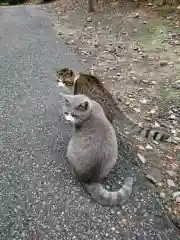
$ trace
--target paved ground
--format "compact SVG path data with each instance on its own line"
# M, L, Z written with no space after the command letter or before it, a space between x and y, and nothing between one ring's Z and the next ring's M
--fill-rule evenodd
M121 155L115 171L110 178L110 184L113 178L121 182L127 165L128 169L132 168L134 175L138 173L137 182L134 187L133 198L122 208L115 208L103 207L92 202L77 182L69 175L65 157L65 150L70 133L70 129L63 119L60 113L61 105L59 98L59 90L56 86L54 69L58 63L62 66L68 65L78 70L83 68L78 61L77 56L71 54L64 44L57 39L51 23L51 18L38 6L22 6L18 7L0 8L0 141L0 240L16 239L20 240L41 239L45 240L66 239L116 239L121 240L136 239L140 240L151 239L178 239L176 230L164 214L159 200L156 194L149 191L141 174L132 163L133 159L132 148L120 140L119 151Z

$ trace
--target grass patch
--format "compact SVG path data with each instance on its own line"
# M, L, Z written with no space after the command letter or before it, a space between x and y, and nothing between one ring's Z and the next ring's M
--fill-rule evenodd
M176 7L179 5L180 5L180 1L179 3L170 4L166 4L161 6L156 5L156 7L152 10L154 11L158 13L158 14L164 18L166 18L170 16L175 18L175 17L179 19L180 11L180 9Z
M159 88L160 97L163 102L168 103L173 103L171 102L178 104L180 104L180 91L179 89L169 88L161 88L160 90Z
M163 6L157 7L156 9L162 16L167 17L168 15L178 11L177 7L169 5L165 5Z
M40 4L43 2L40 0L30 0L29 3L32 4L36 4L34 5Z
M180 64L175 64L174 67L179 74L180 72Z
M158 50L161 49L168 48L169 45L166 40L168 35L168 27L166 26L161 22L157 22L152 25L145 25L140 29L138 38L140 42L141 43L142 43L147 50L152 51Z

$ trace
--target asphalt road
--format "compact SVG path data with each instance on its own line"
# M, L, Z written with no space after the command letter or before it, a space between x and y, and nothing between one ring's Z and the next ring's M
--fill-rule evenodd
M119 139L119 161L114 172L110 177L109 184L119 181L120 185L125 172L131 168L137 179L132 197L126 206L113 208L101 206L91 201L79 183L74 180L68 170L65 155L67 143L71 133L69 125L65 123L61 113L61 104L59 96L60 90L55 83L55 66L69 66L81 71L82 67L78 61L78 57L71 52L60 40L53 29L51 16L38 6L19 6L17 7L6 7L0 8L0 240L27 240L40 239L44 240L67 239L93 240L108 239L126 240L131 239L146 240L157 239L161 240L172 239L177 239L177 231L166 218L156 194L151 192L144 183L144 178L138 170L132 163L134 157L131 149L123 139Z

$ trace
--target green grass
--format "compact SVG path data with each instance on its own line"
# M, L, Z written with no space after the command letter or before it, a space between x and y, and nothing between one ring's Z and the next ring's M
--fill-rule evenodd
M164 17L166 17L172 14L176 14L180 13L180 9L177 9L177 6L173 5L162 5L164 6L160 6L156 8L155 7L155 11L160 12L158 13Z
M138 39L140 42L140 43L144 45L145 49L149 50L150 51L155 51L161 49L168 48L169 44L167 43L166 39L168 35L168 27L163 24L162 21L159 22L157 22L152 25L144 25L140 30L138 35Z
M159 90L160 96L162 101L166 102L167 103L172 102L176 102L174 103L180 104L180 91L179 89L169 88L162 88L160 89Z

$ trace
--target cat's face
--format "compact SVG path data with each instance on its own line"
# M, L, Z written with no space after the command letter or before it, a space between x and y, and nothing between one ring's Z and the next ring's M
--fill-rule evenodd
M75 75L73 71L74 70L72 70L68 68L65 68L61 69L56 71L56 72L58 84L60 87L64 87L64 86L68 88L72 88L74 84L74 81Z
M61 95L64 99L64 103L63 112L66 120L67 120L75 124L80 124L84 123L89 116L91 111L91 100L86 96L81 94L75 95L69 95L61 94Z

